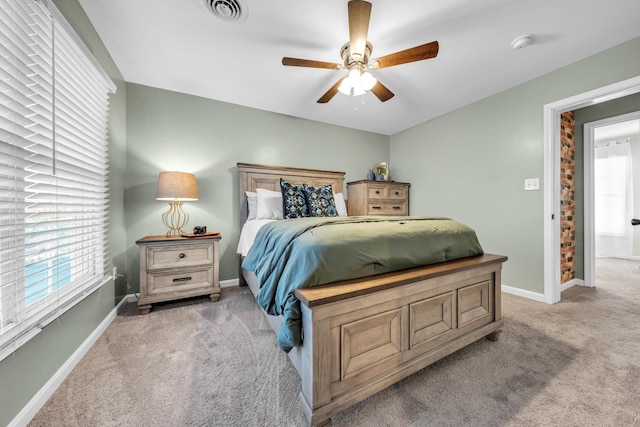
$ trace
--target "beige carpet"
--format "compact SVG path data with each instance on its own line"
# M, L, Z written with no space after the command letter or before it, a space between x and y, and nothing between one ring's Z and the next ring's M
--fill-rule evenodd
M333 426L640 426L640 263L621 260L599 260L597 288L574 287L564 292L561 303L552 306L503 293L503 313L506 325L498 343L483 339L333 417ZM30 426L303 426L305 421L298 406L299 378L287 358L277 347L276 339L247 288L225 288L218 304L204 299L192 300L190 305L169 304L155 308L148 316L138 316L133 306L117 318L33 420Z

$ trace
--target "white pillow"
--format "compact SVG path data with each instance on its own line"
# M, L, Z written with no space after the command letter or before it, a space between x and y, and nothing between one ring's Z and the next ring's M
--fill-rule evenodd
M342 217L347 216L347 210L345 202L343 193L335 193L334 197L336 208L338 215Z
M247 191L245 192L247 199L248 213L247 220L249 220L256 219L257 213L257 193L255 192L251 192Z
M259 188L256 190L257 194L257 210L256 219L283 219L283 208L282 193L274 191Z

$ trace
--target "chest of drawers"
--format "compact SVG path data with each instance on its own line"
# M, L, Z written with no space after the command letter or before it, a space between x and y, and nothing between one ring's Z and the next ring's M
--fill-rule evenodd
M372 215L393 216L405 216L409 215L409 183L385 181L373 181L363 180L348 183L348 214L351 216Z
M138 302L139 314L148 314L153 303L162 302L209 294L212 301L218 301L220 295L219 274L219 248L220 234L216 236L192 238L156 236L148 236L137 241L140 251L140 296Z

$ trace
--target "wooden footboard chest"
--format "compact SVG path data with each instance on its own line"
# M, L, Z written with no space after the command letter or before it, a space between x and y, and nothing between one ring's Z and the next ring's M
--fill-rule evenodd
M310 425L322 425L330 423L329 417L484 336L496 340L503 327L500 308L500 276L502 263L508 258L496 255L485 255L372 277L367 280L346 281L330 285L297 290L297 296L302 301L304 341L301 351L300 370L302 381L301 404Z

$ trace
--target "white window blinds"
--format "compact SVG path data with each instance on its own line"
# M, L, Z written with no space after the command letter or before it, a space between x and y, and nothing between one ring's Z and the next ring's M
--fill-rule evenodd
M113 84L105 75L52 4L48 5L41 0L2 0L0 7L0 360L12 352L46 325L109 279L110 264L106 239L108 196L108 157L107 148L108 93L114 90Z

